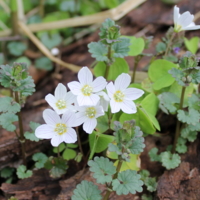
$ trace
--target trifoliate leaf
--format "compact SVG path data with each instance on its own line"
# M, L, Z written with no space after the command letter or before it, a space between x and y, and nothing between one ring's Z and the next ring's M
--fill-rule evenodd
M31 177L33 173L32 172L31 170L27 170L26 166L22 165L20 165L17 169L17 175L19 179L23 179Z
M152 192L156 191L157 186L157 182L155 177L153 178L151 177L147 177L149 178L145 179L144 183L146 186L148 191Z
M153 161L157 161L160 162L161 158L159 154L158 156L158 149L155 147L151 149L148 154L149 154L151 162L152 161L153 163Z
M32 131L30 132L25 132L24 137L25 135L25 138L31 141L33 141L38 142L39 140L40 139L35 136L35 132L36 128L41 124L37 123L31 121L29 125Z
M166 167L167 170L173 169L177 167L178 167L181 162L180 156L177 154L172 154L171 152L167 151L166 152L162 152L160 155L162 166Z
M8 97L1 97L0 100L0 112L3 112L16 113L20 111L20 105L16 102L12 99L14 98Z
M17 115L16 115L12 113L4 113L0 115L0 125L5 129L8 131L14 132L12 131L16 130L16 126L12 124L13 122L18 121L18 119Z
M99 183L103 184L108 183L112 181L112 174L113 176L116 172L116 168L117 167L113 166L113 162L109 161L109 159L108 158L100 157L95 157L93 162L91 159L88 163L88 164L90 167L90 171L94 173L93 176L97 181L97 183Z
M191 130L190 126L191 127L194 125L189 125L187 126L181 130L181 137L186 139L191 142L194 142L196 140L197 136L197 131L195 130Z
M89 44L88 45L89 50L88 51L93 55L90 55L98 61L108 61L107 54L108 54L108 50L107 46L103 44L100 42L92 42Z
M4 178L8 178L11 177L14 171L14 168L6 167L0 170L0 177Z
M73 192L74 193L72 197L72 200L102 200L101 192L96 185L95 185L91 182L85 181L85 180L83 181L79 184L78 184L76 188Z
M68 148L66 148L63 153L62 156L64 159L69 160L74 159L75 158L77 154L75 150Z
M48 157L43 153L42 153L38 152L40 153L35 153L32 157L32 158L35 162L35 167L38 169L40 169L44 167L44 165L48 159Z
M189 112L181 110L178 110L178 114L177 116L179 120L180 121L184 123L195 125L199 123L200 118L200 114L197 110L191 109L189 109Z
M127 195L129 193L135 194L137 192L142 192L142 188L143 182L140 180L141 176L135 171L131 170L128 170L118 173L118 177L112 181L113 190L116 191L117 195L123 195L121 194Z
M176 145L176 150L179 154L184 153L188 152L187 151L187 149L186 142L187 142L186 139L185 139L181 137L179 137Z
M199 38L200 37L194 37L189 40L188 39L184 37L184 43L188 50L194 54L196 54L197 50L198 50Z
M61 152L66 148L66 144L65 143L61 143L58 147L54 147L53 150L54 153L58 153L58 149L60 153Z
M180 103L180 99L174 94L170 92L165 92L159 95L160 102L159 106L163 112L165 112L167 114L172 113L172 114L176 112L177 111L177 107L175 105Z
M121 38L120 37L119 42L113 44L112 48L114 52L113 57L117 57L124 58L126 56L128 56L130 41L130 39L126 38Z
M27 49L27 45L21 42L10 42L7 46L10 53L15 56L21 56L26 49Z

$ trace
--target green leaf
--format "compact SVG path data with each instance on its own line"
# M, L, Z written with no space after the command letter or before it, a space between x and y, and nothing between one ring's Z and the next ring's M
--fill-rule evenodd
M19 104L12 99L14 98L8 97L0 97L0 112L16 113L20 111L20 107L21 108Z
M162 166L166 167L167 170L173 169L177 167L178 167L181 162L180 156L177 154L172 154L171 152L167 151L166 152L162 152L160 155L162 164Z
M45 57L41 57L35 60L35 67L38 69L43 69L48 71L53 69L53 65L51 60L49 58Z
M112 48L114 52L113 57L116 57L114 58L118 57L122 58L126 56L128 56L130 41L128 38L120 38L118 42L113 44Z
M176 150L179 154L184 153L188 152L187 151L187 149L186 142L187 142L186 139L185 139L181 137L179 137L176 145Z
M58 149L60 153L61 152L66 148L66 144L65 143L61 143L58 147L54 147L53 150L54 153L58 153Z
M108 0L110 1L105 1L106 6L110 9L117 7L119 4L119 0Z
M193 94L192 95L189 99L188 97L188 105L190 109L192 108L196 110L200 110L200 95L198 94L199 95Z
M10 53L11 54L15 56L21 56L27 48L27 45L21 42L9 42L9 44L7 46Z
M143 194L141 198L143 199L141 200L153 200L153 197L151 195Z
M144 182L144 183L146 186L148 191L153 192L155 192L157 188L157 182L155 176L154 178L150 177L148 177Z
M143 182L140 180L141 176L135 171L131 170L128 170L118 173L118 177L112 181L113 189L115 192L116 190L117 195L123 195L121 194L127 195L129 193L135 194L137 192L142 192L142 188Z
M166 44L162 42L159 42L156 46L156 52L159 53L167 51L166 50Z
M170 72L171 76L175 78L178 84L182 86L186 86L185 81L184 83L185 77L185 73L182 71L178 69L174 68L173 67L170 71L169 69L169 74Z
M141 170L140 173L141 177L141 181L142 179L143 181L149 177L150 176L150 172L147 170Z
M154 83L153 86L154 90L159 90L163 88L167 87L173 84L174 80L174 79L168 72L170 69L175 68L176 68L176 65L168 61L160 59L156 60L149 66L148 74L150 78Z
M194 54L196 54L197 50L198 50L199 38L200 37L194 37L189 40L188 39L184 37L184 43L188 50Z
M64 159L69 160L70 160L75 158L77 154L76 151L75 151L72 149L66 148L63 153L62 156Z
M91 159L88 163L88 164L90 167L90 171L94 173L93 176L97 181L97 183L105 184L106 183L110 183L112 180L112 174L113 176L116 172L116 168L117 167L113 166L113 162L109 161L109 159L108 158L100 157L95 157L93 162Z
M153 91L153 82L148 78L144 79L141 83L142 89L146 91L147 92L152 93Z
M114 62L114 64L113 62L109 69L108 76L107 80L115 80L120 74L125 73L129 73L129 68L128 64L125 59L121 58L116 58ZM103 62L98 62L96 66L95 64L94 70L94 74L96 77L100 76L104 76L106 71L106 64Z
M19 58L15 60L15 62L20 63L26 63L27 66L30 66L31 64L31 60L28 58L24 56L20 57Z
M48 159L48 157L43 153L42 153L38 152L40 153L35 153L32 157L32 158L35 162L35 167L38 169L40 169L44 167L44 165Z
M98 61L108 61L107 54L108 54L108 50L107 46L100 42L92 42L88 44L89 51L88 49L88 51L93 55L90 55Z
M70 143L69 143L65 145L69 148L73 148L71 149L75 148L74 149L78 147L78 144Z
M193 127L195 125L189 125L187 126L181 130L181 137L186 139L191 142L194 142L196 140L197 136L197 130L194 130ZM200 129L200 124L199 126L199 131Z
M122 36L122 38L126 38L130 39L130 43L128 55L131 56L136 56L142 53L145 47L145 43L143 38L137 38L133 36Z
M0 125L5 129L8 131L13 132L15 129L16 131L16 126L12 124L13 122L18 121L18 119L17 115L16 115L12 113L4 113L0 115Z
M89 135L89 139L90 149L92 149L96 135L98 134L98 139L95 150L95 153L99 153L103 151L107 148L108 148L108 144L112 142L114 140L114 136L104 134L100 134L94 131L93 133Z
M5 178L5 179L11 177L14 171L14 168L6 167L0 170L0 177Z
M32 172L31 170L27 170L26 166L22 165L20 165L17 169L17 175L19 179L23 179L31 177L33 173Z
M197 110L191 109L189 109L189 112L181 110L178 110L178 112L177 116L180 121L184 123L195 125L199 123L200 118L200 114Z
M150 159L152 162L156 161L160 162L161 160L160 154L159 156L158 153L158 148L155 147L151 149L148 154L149 154Z
M109 115L105 114L104 115L97 118L97 123L96 130L101 133L103 133L109 129L109 125L108 121L109 123L108 116Z
M78 184L76 188L73 192L74 193L72 197L72 200L102 200L101 192L96 185L95 185L91 182L85 181L85 180L83 181L79 184Z
M25 132L24 137L25 135L25 138L31 141L33 141L38 142L39 140L40 139L35 136L35 132L36 128L41 124L37 123L31 121L29 125L32 131L30 132Z
M113 26L115 26L115 21L111 20L113 19L107 18L102 24L101 28L100 29L99 35L101 39L103 39L107 38L108 29Z

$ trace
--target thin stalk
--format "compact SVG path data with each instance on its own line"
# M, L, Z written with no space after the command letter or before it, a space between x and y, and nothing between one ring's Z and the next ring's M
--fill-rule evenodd
M83 156L84 158L84 155L81 142L80 137L79 130L78 132L78 127L76 127L76 131L78 140L79 149L81 153Z
M45 12L44 11L44 4L45 0L40 0L39 5L39 13L40 17L43 17Z
M133 72L132 76L131 83L134 83L135 79L136 70L138 66L139 61L141 60L141 56L139 55L140 56L136 56L135 59L134 63Z
M18 24L18 20L17 5L17 0L10 0L11 17L12 30L12 34L14 35L18 35L19 33Z
M165 59L168 54L170 50L170 48L172 44L172 42L176 34L175 31L171 36L167 45L166 51L165 52L164 57Z
M22 117L22 113L21 111L17 113L19 124L19 134L20 132L19 136L19 140L21 144L22 156L24 166L25 164L26 166L26 161L25 146L25 140L23 126ZM18 104L19 102L19 97L18 92L15 92L15 99Z
M60 153L59 144L57 147L57 155L59 159L61 157Z
M96 149L96 147L99 137L98 135L95 135L95 139L94 142L91 153L90 154L89 159L90 161L93 157Z
M111 62L111 57L112 45L109 45L108 48L108 54L107 55L109 64ZM105 61L106 67L105 75L104 76L106 80L107 80L110 67L111 66L107 63Z
M181 122L177 119L176 129L174 143L173 144L172 153L175 153L176 147L177 142L180 134L180 130ZM180 109L184 108L183 107L184 98L186 87L183 86L182 89L180 103Z

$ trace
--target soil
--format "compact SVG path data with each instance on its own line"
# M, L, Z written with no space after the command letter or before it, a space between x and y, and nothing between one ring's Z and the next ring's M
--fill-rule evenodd
M148 154L149 150L154 147L158 147L159 151L163 151L168 145L172 143L175 126L175 118L169 119L164 114L161 121L162 130L154 136L146 136L145 141L146 147L144 151L141 155L141 168L149 170L152 177L158 176L158 184L157 191L153 198L157 200L200 200L200 175L199 171L200 167L200 137L193 143L188 143L188 152L181 156L182 163L179 167L173 170L166 171L159 163L150 161ZM5 200L14 195L19 200L70 200L71 195L77 184L83 180L94 181L90 173L87 168L83 169L84 162L79 165L71 161L66 175L59 179L54 179L50 177L48 171L44 169L40 170L34 171L33 176L24 180L20 180L12 184L2 183L0 194L0 200ZM149 36L154 35L153 43L146 53L155 53L155 46L161 39L169 27L173 25L173 6L164 4L159 0L149 0L134 10L129 13L117 23L121 26L121 30L122 34L140 36L144 35ZM64 84L77 79L76 74L61 66L60 73L39 71L32 66L30 72L33 76L36 84L36 91L32 96L28 98L23 110L23 119L26 124L24 128L27 132L29 122L32 121L43 124L42 113L48 106L44 98L48 93L52 93L59 82ZM81 66L90 66L94 60L90 55L87 47L88 43L99 40L98 30L69 45L60 47L62 54L62 60ZM22 163L20 156L20 145L14 134L0 128L0 169L6 166L15 167ZM38 143L32 142L28 142L26 145L27 158L31 160L30 155L37 152L48 151L51 147L48 140L43 140ZM200 1L194 0L182 0L178 5L180 8L181 13L188 10L192 13L197 13L200 9ZM141 194L122 196L117 196L113 193L110 200L141 200ZM139 70L145 69L149 62L149 57L144 57L139 64ZM185 32L189 38L193 36L199 36L199 31ZM126 59L130 66L133 66L134 59L128 57ZM37 52L33 55L31 51L27 51L27 55L37 56ZM105 192L105 187L99 186L102 192ZM200 19L195 22L200 25Z

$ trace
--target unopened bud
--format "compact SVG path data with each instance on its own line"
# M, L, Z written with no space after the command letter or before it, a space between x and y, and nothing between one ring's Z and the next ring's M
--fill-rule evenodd
M52 55L57 56L60 52L58 48L52 48L51 51Z

